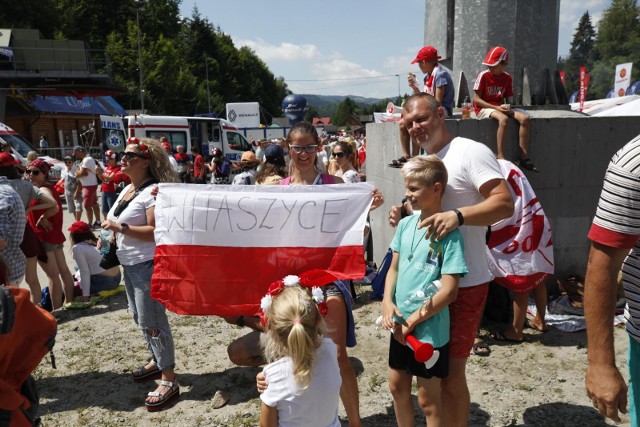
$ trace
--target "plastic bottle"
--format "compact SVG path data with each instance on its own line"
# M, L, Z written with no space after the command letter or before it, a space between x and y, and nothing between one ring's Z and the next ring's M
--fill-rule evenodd
M469 119L471 116L471 106L472 108L468 95L464 100L462 104L462 111L461 109L463 119Z
M109 230L102 229L100 233L100 251L103 255L104 254L108 253L110 249L110 244L111 236L112 232Z
M413 293L408 299L401 303L399 308L407 308L425 304L428 301L440 290L442 286L442 282L439 280L434 280L434 281L426 285L424 289L419 290Z

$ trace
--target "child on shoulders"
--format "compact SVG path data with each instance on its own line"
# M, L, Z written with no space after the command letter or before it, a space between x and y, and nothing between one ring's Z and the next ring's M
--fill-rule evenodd
M391 390L398 425L414 425L414 415L411 390L413 375L417 378L418 400L427 420L427 426L444 425L440 393L441 379L448 375L449 361L449 317L448 306L457 296L459 278L468 272L464 259L464 244L459 230L455 229L440 240L431 241L426 238L429 230L418 229L418 224L429 216L441 212L441 200L447 184L447 171L443 162L435 155L411 158L402 168L406 191L405 195L413 208L422 212L401 220L391 245L393 256L387 275L382 306L384 328L394 331L390 341L389 357L390 375L389 385ZM406 345L406 337L411 334L421 342L433 344L435 364L429 363L429 367L415 360L414 351ZM437 279L443 284L436 294L429 286Z
M313 289L313 299L308 290L286 281L296 276L287 276L284 288L281 292L272 297L274 291L264 297L261 306L266 318L267 334L263 343L265 357L270 362L263 371L269 386L260 397L262 401L260 421L260 427L287 426L340 426L338 415L338 403L341 384L341 378L337 358L337 348L331 340L322 337L324 324L317 305L323 301L322 291L318 288Z

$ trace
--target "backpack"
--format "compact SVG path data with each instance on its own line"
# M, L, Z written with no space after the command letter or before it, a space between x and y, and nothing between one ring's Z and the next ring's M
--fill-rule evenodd
M51 314L34 305L30 300L30 294L26 289L0 286L0 425L23 426L31 426L40 424L36 415L39 400L36 386L31 374L54 345L57 328L56 320Z

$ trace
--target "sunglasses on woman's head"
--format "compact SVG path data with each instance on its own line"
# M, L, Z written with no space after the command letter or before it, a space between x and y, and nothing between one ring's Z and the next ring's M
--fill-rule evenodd
M288 147L292 149L294 153L299 154L303 152L303 151L310 154L316 152L319 146L315 145L308 145L304 147L301 145L291 145Z
M343 152L333 152L332 155L334 157L340 158L344 157L345 153Z
M125 160L129 161L132 159L137 157L138 158L144 159L145 158L143 155L133 152L124 152L122 156L122 159L127 159Z
M30 170L28 169L24 172L27 174L37 176L41 173L39 170Z

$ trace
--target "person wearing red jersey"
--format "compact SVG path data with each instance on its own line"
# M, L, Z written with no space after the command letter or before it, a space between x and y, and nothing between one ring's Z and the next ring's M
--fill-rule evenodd
M115 177L120 171L120 167L117 163L117 154L111 150L106 150L105 155L107 162L104 171L98 170L97 176L101 179L102 183L101 187L102 199L102 213L105 220L109 211L117 199Z
M512 77L504 69L508 63L508 52L506 48L497 46L489 50L482 64L489 68L481 72L476 79L473 89L475 93L473 100L476 116L480 119L491 118L498 121L497 142L497 159L505 159L504 152L504 145L507 135L506 131L509 118L516 120L520 124L519 135L519 146L521 151L519 160L515 162L517 166L532 172L539 172L529 157L529 135L530 117L525 110L517 109L512 109L507 100L513 96Z

